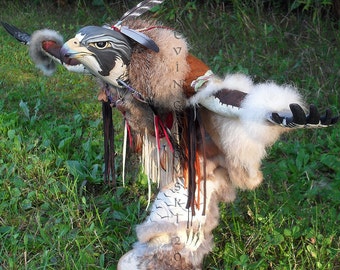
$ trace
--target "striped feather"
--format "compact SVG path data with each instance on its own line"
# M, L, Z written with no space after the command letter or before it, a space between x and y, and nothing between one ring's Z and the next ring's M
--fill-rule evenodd
M165 0L145 0L141 2L138 5L124 13L120 20L120 22L121 22L129 18L135 18L140 16L154 7L162 3Z
M25 45L29 45L30 39L31 39L31 35L23 31L22 31L16 27L5 22L1 22L2 25L9 34L10 34L20 42Z

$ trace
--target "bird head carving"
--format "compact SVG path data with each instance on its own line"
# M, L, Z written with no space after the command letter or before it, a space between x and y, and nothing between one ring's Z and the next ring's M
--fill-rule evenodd
M61 48L61 54L62 58L75 59L82 63L89 72L110 84L117 87L121 87L117 81L119 79L125 81L128 79L128 70L127 70L130 60L132 50L132 46L130 40L120 33L103 27L93 26L86 26L78 31L74 38L67 41Z

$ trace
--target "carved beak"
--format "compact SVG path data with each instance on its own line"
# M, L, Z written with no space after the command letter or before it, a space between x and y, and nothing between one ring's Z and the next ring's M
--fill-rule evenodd
M64 58L73 58L77 59L82 58L85 56L89 56L94 54L93 53L89 51L86 47L82 46L78 39L77 38L73 38L69 40L62 46L60 53L61 51L61 56Z

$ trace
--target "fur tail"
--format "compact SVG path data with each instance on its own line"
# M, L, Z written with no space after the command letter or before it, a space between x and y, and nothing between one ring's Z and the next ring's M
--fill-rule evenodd
M49 42L49 46L54 46L61 47L63 44L63 39L61 35L55 31L46 29L36 31L32 34L31 39L29 45L29 49L30 55L32 59L38 68L43 71L44 75L48 75L49 76L53 74L56 70L56 66L54 60L51 55L48 54L43 48L43 42ZM54 59L57 60L59 59Z

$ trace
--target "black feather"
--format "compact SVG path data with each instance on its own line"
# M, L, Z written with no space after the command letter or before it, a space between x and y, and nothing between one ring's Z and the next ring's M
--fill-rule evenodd
M30 41L31 37L31 35L27 33L22 31L16 27L5 22L1 22L2 25L9 34L10 34L20 42L25 45L28 45Z

